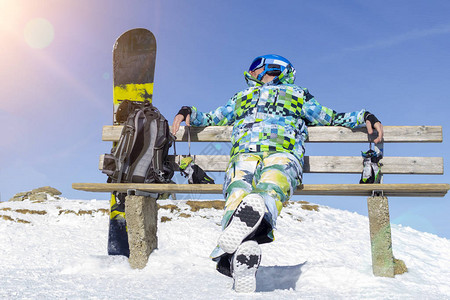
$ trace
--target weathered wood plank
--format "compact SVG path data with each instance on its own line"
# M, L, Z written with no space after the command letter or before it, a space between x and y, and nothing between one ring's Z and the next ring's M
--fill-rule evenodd
M442 126L384 126L384 142L388 143L395 142L442 142ZM330 127L308 127L309 135L307 142L367 142L368 140L367 132L366 128L352 129L345 128L345 127L332 126Z
M384 126L384 142L388 143L397 142L442 142L443 137L442 132L442 126ZM366 128L352 129L336 126L322 127L308 127L309 137L307 142L367 142L368 138ZM209 127L191 127L191 141L196 142L229 142L232 129L230 126L211 126ZM102 137L103 141L118 141L123 126L115 126L109 125L103 127ZM177 135L177 141L187 141L187 132L182 125Z
M296 190L294 194L299 195L361 196L371 196L373 191L383 191L384 196L411 197L444 197L447 192L450 188L450 184L306 184ZM94 192L110 192L114 191L125 192L129 190L137 190L155 193L169 192L170 193L184 193L196 195L203 194L222 194L222 184L148 184L126 183L72 183L72 189Z
M382 165L382 172L385 174L436 174L438 175L443 174L444 170L442 157L391 157L389 156L384 158L380 161ZM305 173L361 173L363 168L363 158L356 156L305 156Z
M385 174L415 174L428 175L426 174L440 175L444 173L443 157L386 157L382 159L382 172ZM305 156L304 173L361 173L363 167L362 163L363 159L359 156ZM229 155L193 155L196 164L207 172L224 172L228 165ZM168 157L174 164L175 170L180 163L181 155ZM103 162L103 156L100 156L99 169L101 169Z

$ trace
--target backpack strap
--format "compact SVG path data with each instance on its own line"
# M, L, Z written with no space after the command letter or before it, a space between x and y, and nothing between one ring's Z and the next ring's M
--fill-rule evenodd
M118 183L122 182L122 178L125 170L126 170L130 161L126 158L130 155L128 155L133 147L136 137L135 121L136 115L139 111L133 111L128 118L126 123L125 123L117 146L114 153L114 156L117 157L117 162L116 166L117 166L118 173L116 177Z
M134 147L141 152L139 153L131 153L129 158L133 161L128 172L128 182L132 182L143 183L146 177L148 169L154 158L154 154L155 146L157 142L156 139L158 135L158 130L159 124L158 120L160 116L159 112L153 108L146 108L138 112L142 114L142 118L136 118L136 128L140 128L139 133L143 141L143 145L142 148ZM143 122L143 124L138 124L138 122Z
M190 126L185 126L187 127L188 139L188 155L191 156L191 137L190 130Z

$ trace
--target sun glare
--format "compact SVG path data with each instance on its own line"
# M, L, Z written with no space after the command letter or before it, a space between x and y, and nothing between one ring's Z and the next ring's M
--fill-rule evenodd
M50 45L54 38L54 29L52 24L47 20L43 18L37 18L29 21L25 26L24 32L24 36L25 40L30 47L34 48L41 49L45 48Z

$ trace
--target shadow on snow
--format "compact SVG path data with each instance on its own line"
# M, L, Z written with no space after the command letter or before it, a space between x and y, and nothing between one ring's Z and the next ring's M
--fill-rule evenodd
M276 290L287 290L291 289L295 290L296 284L301 274L301 268L307 263L305 262L300 264L292 266L260 266L256 275L256 292L270 292Z

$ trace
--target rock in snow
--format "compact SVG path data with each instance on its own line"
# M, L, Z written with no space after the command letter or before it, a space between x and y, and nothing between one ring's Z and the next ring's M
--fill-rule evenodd
M60 198L58 196L62 194L60 191L52 187L48 186L44 187L42 187L34 189L30 191L25 192L21 192L14 195L9 201L22 201L26 200L35 201L44 201L52 199L56 199Z

